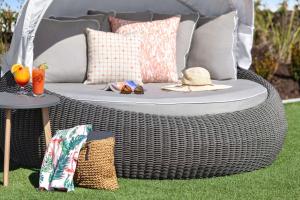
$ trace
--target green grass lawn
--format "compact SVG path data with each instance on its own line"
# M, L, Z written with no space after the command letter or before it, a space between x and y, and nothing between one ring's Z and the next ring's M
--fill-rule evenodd
M275 200L279 200L288 199L286 200L300 199L300 104L291 104L286 106L286 110L289 124L289 130L283 150L278 159L271 167L253 172L234 176L208 179L196 180L155 181L147 180L131 180L119 179L120 189L115 192L100 191L76 188L75 192L70 193L50 192L37 192L35 188L38 181L38 173L34 171L26 169L19 169L15 170L10 173L10 186L6 188L0 185L0 199L87 199L101 199L105 200L110 199L126 199L130 200L139 199L201 199L209 200L211 199L250 200ZM0 173L0 180L2 180L3 173Z

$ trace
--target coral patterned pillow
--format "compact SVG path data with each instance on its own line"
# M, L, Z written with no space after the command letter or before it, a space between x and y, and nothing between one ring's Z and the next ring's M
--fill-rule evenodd
M100 84L111 83L120 81L131 80L136 81L140 84L142 82L141 71L141 40L139 35L124 35L87 29L88 53L88 64L87 79L84 84Z
M142 40L142 45L141 49L142 51L141 70L142 74L143 82L147 83L152 82L178 82L178 77L176 65L176 40L178 25L179 27L180 17L176 16L165 20L161 20L150 22L138 22L125 20L112 17L109 18L113 32L124 34L137 33L141 34Z

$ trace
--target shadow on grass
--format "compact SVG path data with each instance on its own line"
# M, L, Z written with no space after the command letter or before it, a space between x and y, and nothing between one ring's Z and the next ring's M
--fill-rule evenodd
M36 188L38 188L39 184L39 171L40 170L31 168L27 168L25 169L29 169L33 171L33 173L29 175L29 180L32 186ZM3 173L4 158L4 154L0 148L0 173ZM15 163L16 162L10 161L10 171L12 171L16 170L20 168L20 166ZM1 179L0 182L0 186L3 185L3 181Z
M39 170L37 170L35 171L28 176L30 177L28 177L31 184L34 188L38 188L39 186Z
M4 159L4 154L0 148L0 173L3 173L4 169L3 171ZM10 169L8 170L13 171L19 169L19 166L17 164L12 161L10 161ZM3 182L4 181L0 180L0 186L4 185L3 184Z
M0 150L0 173L3 173L4 157L4 155L1 149ZM10 171L13 171L19 169L19 167L16 163L11 160L10 161Z

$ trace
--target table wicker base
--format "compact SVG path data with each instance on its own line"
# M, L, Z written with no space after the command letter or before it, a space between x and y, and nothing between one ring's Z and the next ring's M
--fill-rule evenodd
M261 84L268 89L268 97L265 102L251 109L230 113L189 117L160 116L141 113L127 112L94 105L77 101L58 95L61 100L57 106L50 109L52 131L69 128L81 124L93 124L95 130L104 131L110 130L116 135L115 162L118 177L152 179L179 179L200 178L229 175L256 170L270 165L276 158L282 147L287 130L287 123L285 117L284 109L279 96L275 89L266 81L252 72L240 69L238 75L239 79L248 79ZM23 166L32 166L39 167L43 158L44 148L43 127L41 121L41 114L37 109L28 111L15 111L12 115L13 121L17 121L12 130L12 144L11 157ZM0 81L0 91L16 92L16 87L12 80L11 74L7 73ZM4 131L4 111L0 110L1 128L0 141L3 141Z

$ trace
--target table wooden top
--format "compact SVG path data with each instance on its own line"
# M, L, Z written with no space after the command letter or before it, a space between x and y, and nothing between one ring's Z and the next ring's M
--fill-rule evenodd
M47 108L53 106L54 106L59 103L60 99L57 97L53 95L49 95L45 94L44 96L40 97L27 96L23 95L19 95L11 93L4 92L0 92L0 108L5 109L30 109L43 108Z

